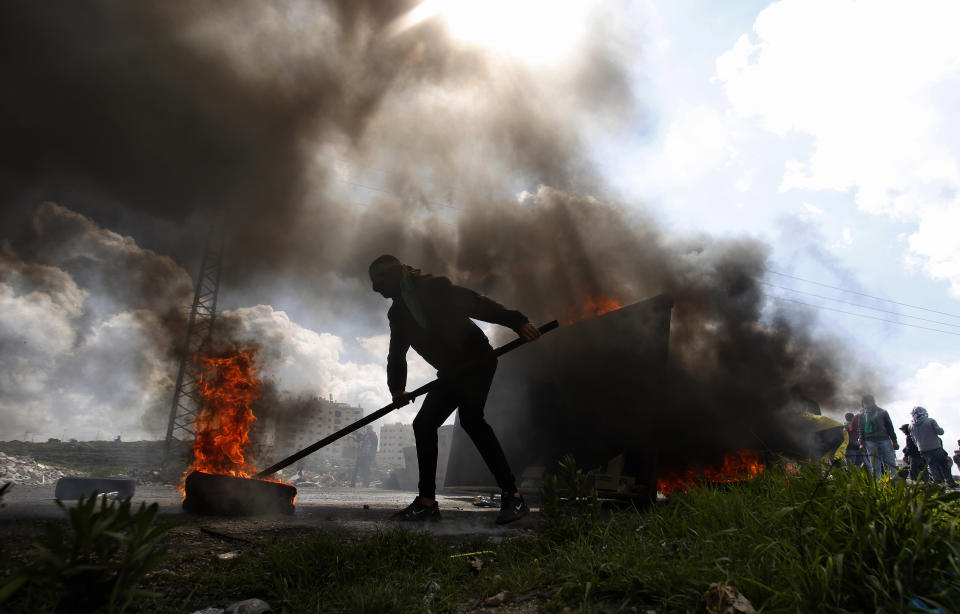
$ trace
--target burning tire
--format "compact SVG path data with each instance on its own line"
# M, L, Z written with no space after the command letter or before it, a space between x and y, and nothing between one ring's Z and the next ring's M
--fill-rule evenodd
M182 504L183 510L191 514L234 516L266 514L292 514L295 508L294 503L297 492L296 488L290 484L224 475L217 475L194 471L188 475L184 483L185 497Z

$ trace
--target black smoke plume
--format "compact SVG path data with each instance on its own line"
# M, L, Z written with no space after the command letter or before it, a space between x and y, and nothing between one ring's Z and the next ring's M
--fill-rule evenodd
M193 262L208 225L217 220L227 256L224 287L295 289L334 316L351 317L370 327L385 327L382 304L369 290L365 267L383 252L486 293L540 322L579 311L588 298L613 298L625 304L663 292L675 297L671 355L686 446L707 438L733 446L746 425L788 405L792 388L827 406L840 407L859 385L840 347L816 339L809 324L789 313L768 313L759 280L765 268L769 248L751 239L668 238L639 207L611 202L585 151L603 125L634 130L644 119L627 64L616 51L625 34L612 21L593 21L583 52L560 73L489 55L453 40L439 20L429 20L397 35L389 26L414 5L410 2L271 2L243 0L197 3L91 1L62 3L4 3L0 9L0 67L6 79L0 106L7 127L0 145L0 194L5 228L22 228L39 200L54 200L183 263ZM14 247L24 243L17 230L9 230Z

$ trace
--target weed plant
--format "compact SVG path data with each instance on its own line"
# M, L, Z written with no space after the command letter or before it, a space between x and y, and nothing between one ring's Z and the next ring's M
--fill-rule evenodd
M60 500L55 503L68 514L69 532L57 523L47 523L44 536L36 542L37 556L0 585L0 606L6 612L17 611L71 613L106 612L110 614L124 612L135 598L151 595L138 587L147 575L165 559L166 553L159 541L173 523L155 523L159 506L142 504L133 512L130 499L109 501L93 493L89 498L79 500L75 507L67 508Z
M541 513L544 521L543 534L546 539L563 541L587 535L594 531L601 516L601 503L596 490L588 487L588 476L576 464L575 459L571 456L566 456L559 462L557 475L549 475L544 478L541 494ZM561 491L567 496L561 498Z

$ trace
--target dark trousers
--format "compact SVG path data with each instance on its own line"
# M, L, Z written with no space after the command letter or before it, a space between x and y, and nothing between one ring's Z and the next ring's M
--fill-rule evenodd
M506 457L494 432L484 418L483 411L487 396L497 365L495 359L449 380L445 385L427 394L422 406L413 422L419 468L419 493L422 498L435 498L438 449L438 438L437 431L455 409L459 409L460 425L471 439L502 490L509 493L516 492L515 478L509 467Z
M928 470L935 483L947 483L951 486L955 486L955 482L951 474L951 470L947 461L948 458L946 452L941 448L932 450L922 452L922 457L928 464Z
M369 486L370 476L370 470L373 458L368 456L359 456L356 464L351 482L352 487L356 486L359 477L365 487Z
M908 456L909 460L909 478L915 481L922 477L923 481L929 481L930 477L928 473L923 472L926 462L922 455L919 453L915 455L912 454Z

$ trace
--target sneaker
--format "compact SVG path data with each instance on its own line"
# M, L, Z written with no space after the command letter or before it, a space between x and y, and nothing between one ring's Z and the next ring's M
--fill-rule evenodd
M432 506L425 506L420 501L419 495L408 507L391 515L389 519L399 521L431 521L433 522L441 520L441 516L438 503L435 501Z
M510 494L503 493L502 498L501 508L496 521L497 524L506 524L512 522L521 518L529 513L529 509L522 496L518 499Z

